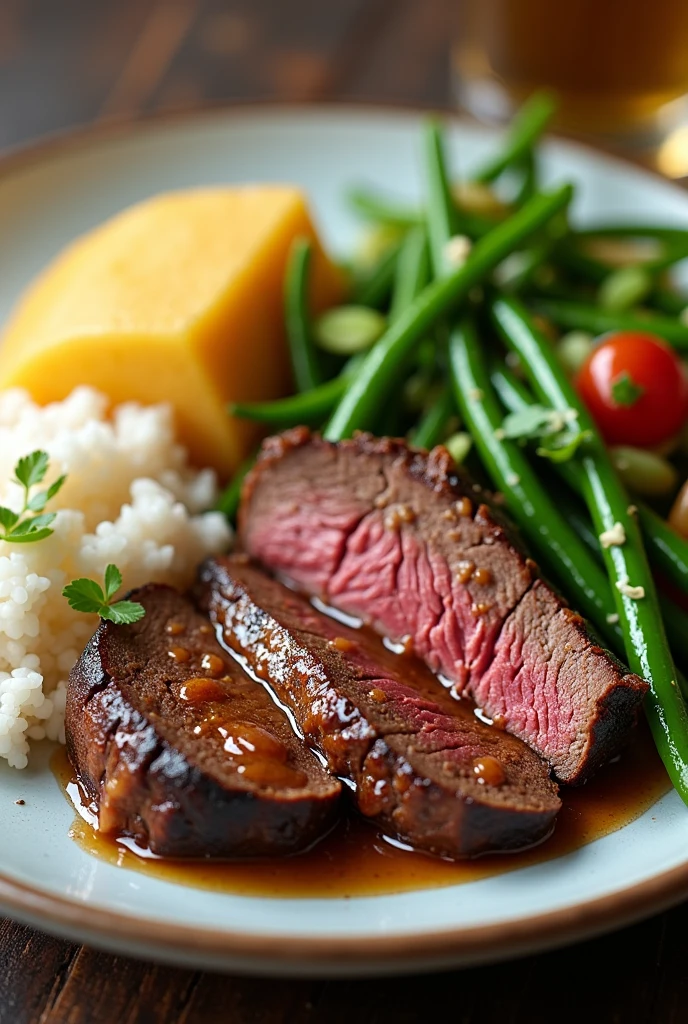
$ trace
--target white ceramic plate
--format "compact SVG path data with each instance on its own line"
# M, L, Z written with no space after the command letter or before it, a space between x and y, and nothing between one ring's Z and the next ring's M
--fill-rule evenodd
M260 972L358 974L477 962L526 952L616 926L669 905L688 894L688 813L673 791L632 824L560 859L461 886L388 896L341 899L273 899L224 895L183 887L118 868L88 856L67 836L73 815L50 772L47 749L37 753L26 772L0 767L0 909L45 929L116 950L190 964ZM0 320L5 318L21 289L67 241L126 205L162 190L211 183L256 180L297 182L308 191L326 241L343 252L354 239L356 226L347 213L341 196L352 182L379 185L411 199L418 194L419 115L408 113L319 108L310 110L252 109L214 113L182 122L165 122L53 143L9 159L0 180ZM688 225L688 195L648 173L567 143L551 141L546 147L547 178L572 180L584 186L575 211L580 220L628 218ZM490 132L456 121L450 135L456 165L467 170L495 143Z

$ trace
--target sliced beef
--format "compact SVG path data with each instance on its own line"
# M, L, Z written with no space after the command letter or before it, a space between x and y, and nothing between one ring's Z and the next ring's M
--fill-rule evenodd
M270 697L216 642L211 625L186 599L169 587L147 586L132 595L147 609L143 620L125 627L103 622L71 674L67 695L66 732L69 756L86 791L98 809L100 831L134 836L157 854L172 856L254 857L295 853L310 845L332 827L342 786L318 762L295 734L287 718Z
M245 484L240 515L240 539L246 551L272 571L338 609L358 617L392 640L409 638L417 654L434 670L452 682L458 694L471 694L481 708L547 759L561 782L582 783L627 742L647 686L592 640L584 623L539 576L536 565L521 552L481 498L478 488L458 473L448 452L440 446L430 453L413 450L401 442L364 435L334 445L300 428L266 441L261 458Z
M320 751L333 772L354 784L356 805L385 832L417 848L452 859L489 852L520 849L540 841L550 833L560 802L546 765L522 742L478 720L469 702L455 700L420 660L387 650L372 631L353 629L316 610L308 601L240 558L211 560L203 566L196 598L221 631L224 644L276 692L277 697L291 710L307 741Z

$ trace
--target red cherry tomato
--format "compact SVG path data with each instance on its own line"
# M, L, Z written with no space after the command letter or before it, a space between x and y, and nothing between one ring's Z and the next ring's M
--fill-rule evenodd
M595 420L607 443L652 448L675 435L688 418L688 378L680 359L662 340L651 334L619 331L607 335L591 353L577 376L576 384L580 395Z

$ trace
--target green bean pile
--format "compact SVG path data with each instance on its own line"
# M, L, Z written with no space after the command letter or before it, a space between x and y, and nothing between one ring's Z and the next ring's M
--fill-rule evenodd
M307 304L311 247L300 239L293 246L285 280L285 319L296 394L274 402L231 406L231 415L261 421L270 431L307 423L335 442L360 430L406 437L413 445L428 448L442 442L485 485L499 494L547 573L608 646L651 685L644 708L655 742L676 790L688 804L688 685L682 672L688 668L688 542L666 522L668 490L676 487L682 454L624 451L623 456L606 445L572 381L572 374L592 350L597 336L613 331L648 331L679 351L688 350L687 301L668 278L668 270L688 256L688 229L607 223L580 231L569 220L573 186L541 187L537 145L555 107L549 94L533 96L515 118L499 152L464 182L457 182L448 165L441 126L429 122L424 133L425 199L420 209L408 208L388 198L359 190L350 194L351 206L367 223L366 255L353 262L350 304L313 319ZM220 508L233 518L247 463L222 497ZM515 423L533 425L518 433Z

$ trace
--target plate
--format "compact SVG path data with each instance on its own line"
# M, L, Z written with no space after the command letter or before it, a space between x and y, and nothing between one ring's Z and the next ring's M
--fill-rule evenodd
M121 869L88 855L68 837L74 816L50 771L48 746L36 752L27 771L0 768L0 910L53 933L120 952L202 967L282 974L364 975L472 964L530 952L615 927L666 907L688 895L688 813L672 791L635 822L566 856L478 881L438 889L371 897L282 899L216 894ZM321 107L312 109L252 108L216 112L186 120L165 121L52 142L8 159L0 170L0 317L4 320L22 288L66 242L125 206L162 190L212 183L279 180L299 183L307 192L329 246L344 252L354 241L358 224L348 215L342 196L351 183L369 183L413 201L420 193L418 155L421 114ZM639 169L569 143L551 140L544 148L545 173L551 182L567 179L585 185L574 209L579 222L628 218L688 225L688 196L669 183ZM455 166L468 171L496 143L492 132L456 120L448 133Z

